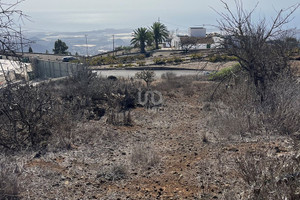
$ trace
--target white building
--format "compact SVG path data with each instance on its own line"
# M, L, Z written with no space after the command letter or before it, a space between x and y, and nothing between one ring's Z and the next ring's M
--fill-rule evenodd
M206 37L206 28L200 27L190 27L189 30L189 36L192 37Z

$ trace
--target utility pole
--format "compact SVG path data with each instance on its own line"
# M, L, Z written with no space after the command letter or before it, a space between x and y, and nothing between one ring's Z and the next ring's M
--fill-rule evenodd
M112 35L113 37L113 52L115 49L115 44L114 39L114 35Z
M114 38L114 34L112 35L113 37L113 55L115 55L115 51L114 53L115 49L115 45Z
M22 57L24 55L23 48L23 40L22 33L21 26L19 27L20 29L20 41L21 47Z
M88 47L88 41L87 36L89 35L85 35L86 43L86 50L87 58L89 56Z
M160 24L160 17L158 17L158 21Z

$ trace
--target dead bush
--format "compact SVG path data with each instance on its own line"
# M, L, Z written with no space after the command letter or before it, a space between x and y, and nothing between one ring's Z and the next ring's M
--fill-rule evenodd
M55 102L46 84L40 84L36 86L16 84L12 84L0 90L0 128L1 126L0 135L0 145L6 149L19 150L30 147L35 148L39 148L41 143L47 140L51 134L49 130L51 126L51 121L48 121L49 117L52 113L52 109Z
M245 156L239 157L236 161L237 168L236 168L240 178L244 181L244 198L247 199L259 200L262 199L300 199L300 189L299 185L300 181L300 165L299 155L298 157L294 154L284 157L279 157L275 156L269 157L264 153L254 155L256 154L247 153Z
M121 79L114 81L99 77L97 77L87 70L65 79L41 83L35 86L27 84L11 84L0 90L0 146L6 149L15 150L19 150L31 148L38 150L42 148L44 149L48 146L49 138L53 139L53 134L60 137L54 138L61 140L55 142L55 146L61 146L70 147L72 138L75 138L72 134L73 129L79 121L82 122L89 120L98 120L107 113L108 117L113 125L132 125L133 121L131 117L130 110L137 105L138 89L141 85L137 83Z
M154 88L158 90L158 91L167 92L179 90L180 88L184 88L185 90L189 90L192 86L193 81L197 80L197 76L174 76L176 77L168 78L164 79L155 86Z
M137 145L132 149L131 156L131 162L133 165L134 166L140 166L143 168L151 168L159 164L160 160L160 159L157 154L157 152L153 151L150 147L146 147L143 145Z
M125 179L128 177L128 170L127 166L120 164L116 164L107 169L105 169L98 174L97 177L98 178L102 179L102 181L117 181Z
M282 77L267 88L269 88L266 94L266 100L262 106L264 110L265 115L264 119L266 124L269 126L268 129L272 129L281 134L285 134L290 135L294 134L300 131L300 100L299 102L300 96L300 84L292 77ZM270 118L266 118L266 116L270 116Z
M109 110L106 122L113 125L118 126L132 126L133 124L133 120L132 120L130 111L126 112L127 111L119 112L115 110L117 109L110 109L110 112Z
M214 97L213 104L210 104L210 107L213 111L213 116L209 122L210 126L216 129L222 136L231 136L238 135L240 136L262 134L293 134L299 132L300 122L300 105L299 100L300 94L299 83L295 82L292 77L284 77L270 85L266 91L265 100L262 104L253 86L250 82L237 80L236 83L229 87L225 85L220 85L217 92L214 93Z
M176 74L172 72L167 72L161 75L162 80L163 79L170 80L175 78L176 76Z
M7 166L8 165L4 163L0 163L0 199L3 200L17 200L21 199L20 194L20 186L19 186L17 174L13 172L11 168Z
M214 92L214 98L212 102L208 104L208 102L204 108L212 115L208 115L208 126L218 133L218 140L227 139L238 139L248 134L254 135L259 134L262 132L263 125L259 119L259 115L257 112L255 101L255 95L250 87L247 82L243 82L237 86L231 87L233 88L228 88L224 85L220 85L217 91L218 92Z

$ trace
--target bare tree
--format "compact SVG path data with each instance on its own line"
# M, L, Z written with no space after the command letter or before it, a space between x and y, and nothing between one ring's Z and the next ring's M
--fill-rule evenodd
M15 55L16 51L21 49L20 48L21 44L23 41L21 41L22 35L20 28L20 24L19 26L20 21L23 22L24 17L26 18L27 17L22 11L17 9L17 7L20 3L24 1L25 0L16 0L12 2L9 3L1 1L0 6L0 33L1 53L7 55Z
M142 79L146 82L147 86L147 88L149 88L152 81L153 83L155 75L154 71L148 70L144 70L144 71L136 73L135 76L138 79Z
M22 32L20 27L20 23L22 23L24 18L28 18L27 17L22 11L17 9L17 6L25 0L14 0L12 1L1 1L0 4L0 52L1 54L6 56L6 57L10 56L17 59L18 60L23 55L17 54L18 51L21 52L23 47L30 42L28 40L23 38ZM1 70L4 75L5 75L5 73L3 68L1 64L0 65ZM6 82L10 82L9 77L5 76L6 80Z
M257 92L263 102L267 84L275 80L282 75L290 74L289 55L289 45L285 42L290 30L285 30L284 27L290 20L293 14L300 5L298 4L292 6L278 11L276 16L272 19L270 24L265 18L256 21L253 19L255 8L256 10L258 4L250 11L245 10L241 0L235 0L236 10L233 10L225 1L221 0L225 8L226 12L221 12L215 11L221 16L221 20L218 21L218 28L222 31L224 39L223 44L226 53L237 57L242 68L247 71L250 78L254 84Z
M180 37L180 42L181 48L187 52L189 50L197 45L197 43L198 39L196 37L182 36L184 37Z

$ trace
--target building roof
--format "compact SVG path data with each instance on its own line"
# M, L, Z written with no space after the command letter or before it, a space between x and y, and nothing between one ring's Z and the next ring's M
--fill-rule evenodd
M190 27L190 29L206 29L203 27Z

